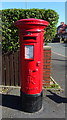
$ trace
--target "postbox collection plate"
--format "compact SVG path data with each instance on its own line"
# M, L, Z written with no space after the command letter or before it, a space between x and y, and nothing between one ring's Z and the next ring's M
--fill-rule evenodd
M34 45L25 45L25 59L34 59Z

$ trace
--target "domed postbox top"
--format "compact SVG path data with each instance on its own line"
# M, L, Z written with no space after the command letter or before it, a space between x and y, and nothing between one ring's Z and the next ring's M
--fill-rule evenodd
M15 24L19 29L23 29L23 27L26 28L30 28L30 26L43 26L44 28L48 26L49 23L46 21L41 19L29 18L27 19L21 19L15 22Z

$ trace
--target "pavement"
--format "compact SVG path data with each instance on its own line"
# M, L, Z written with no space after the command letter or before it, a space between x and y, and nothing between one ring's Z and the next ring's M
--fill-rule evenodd
M20 94L20 88L16 87L17 88L9 88L8 92L6 92L2 94L0 94L0 99L2 96L2 118L65 118L65 103L67 103L67 98L65 98L64 94L63 96L63 91L56 91L55 89L55 91L43 89L43 101L42 106L43 106L41 110L37 112L33 113L28 113L21 110ZM1 106L1 100L0 102L0 108Z
M66 113L65 109L65 105L67 102L67 98L65 96L65 82L64 65L65 57L62 57L54 53L53 52L55 52L56 50L56 52L60 51L60 49L62 50L60 43L59 45L57 44L53 45L55 44L49 44L51 47L52 45L52 76L56 81L57 82L59 83L62 88L63 89L64 89L63 91L59 90L48 89L50 90L43 89L43 96L42 109L37 112L33 113L28 113L21 110L21 106L20 91L20 87L13 87L3 88L3 92L0 92L0 113L2 118L28 118L26 119L31 118L45 118L43 119L50 118L48 119L53 118L57 118L55 119L60 118L58 119L63 118L65 118ZM60 54L63 53L64 56L64 48L63 50ZM57 51L57 47L59 48ZM59 46L61 47L58 47Z

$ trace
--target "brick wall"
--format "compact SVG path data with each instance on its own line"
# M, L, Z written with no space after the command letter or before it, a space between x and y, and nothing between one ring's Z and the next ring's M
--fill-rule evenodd
M44 46L43 50L44 48L44 53L43 57L44 55L43 60L43 87L50 86L50 82L51 68L51 47L49 46Z

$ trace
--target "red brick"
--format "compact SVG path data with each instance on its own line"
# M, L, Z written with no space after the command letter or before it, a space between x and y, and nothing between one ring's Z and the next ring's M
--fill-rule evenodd
M44 64L43 62L43 66L48 65L50 66L51 63L49 63L45 62Z
M44 69L44 71L49 72L50 72L50 69Z
M46 65L45 64L44 69L50 69L50 65Z
M50 77L50 74L44 74L43 77Z
M49 80L50 80L50 77L43 77L44 81Z
M51 50L44 50L44 54L45 52L49 53L50 52L51 54Z
M42 76L49 75L50 77L50 72L46 72L42 74L44 75Z

